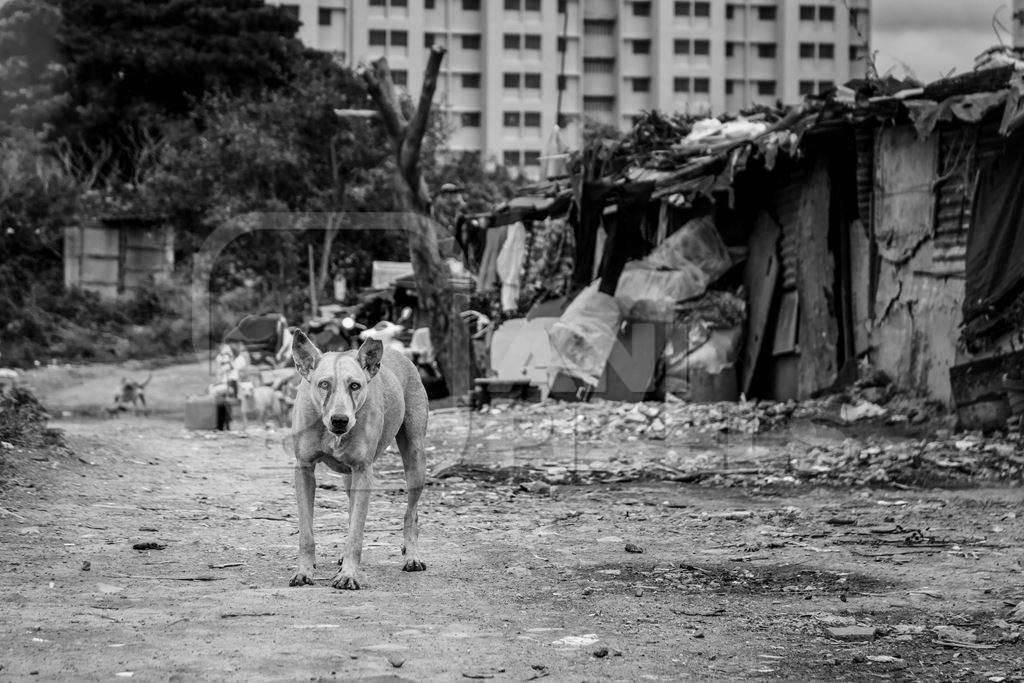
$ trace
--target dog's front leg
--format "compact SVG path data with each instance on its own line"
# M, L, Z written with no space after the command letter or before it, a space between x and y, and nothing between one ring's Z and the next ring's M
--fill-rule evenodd
M349 477L350 514L349 519L349 526L342 566L332 581L332 586L339 589L354 590L360 589L359 578L359 569L363 540L363 535L372 485L372 464L353 469Z
M314 469L315 463L297 462L294 471L294 482L298 506L299 528L299 555L297 571L291 578L289 582L289 586L313 585L313 570L315 562L315 545L313 533L313 513L315 490L316 485Z

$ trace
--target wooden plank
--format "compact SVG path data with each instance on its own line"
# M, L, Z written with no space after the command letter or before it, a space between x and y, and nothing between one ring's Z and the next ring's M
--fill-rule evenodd
M828 245L830 198L830 178L827 159L819 157L814 162L810 173L800 188L798 222L794 227L798 236L799 262L797 289L799 296L799 332L800 358L797 382L798 397L804 399L834 383L838 369L837 349L838 325L833 313L831 298L835 277L835 261Z
M744 394L749 393L751 385L763 347L770 310L779 279L780 263L778 252L778 245L781 229L765 211L760 213L749 243L749 255L744 271L744 282L748 297L748 330L743 359L741 389Z

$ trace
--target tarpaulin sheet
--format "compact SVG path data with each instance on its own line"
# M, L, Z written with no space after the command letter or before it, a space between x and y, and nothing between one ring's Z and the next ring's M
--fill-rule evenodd
M971 216L972 222L968 236L966 260L966 294L963 307L965 323L982 314L994 312L1007 305L1024 290L1024 194L1021 190L1024 185L1024 134L1010 139L1003 155L994 159L980 170Z

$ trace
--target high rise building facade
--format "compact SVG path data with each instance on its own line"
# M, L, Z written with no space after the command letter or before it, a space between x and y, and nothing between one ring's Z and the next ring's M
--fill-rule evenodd
M565 124L563 139L575 143L585 118L626 129L641 111L656 110L694 114L735 112L749 105L798 102L805 95L865 74L868 55L870 0L293 0L283 4L303 22L298 35L307 46L336 53L350 64L386 55L397 85L418 91L429 46L436 43L448 48L438 87L438 103L451 114L455 130L449 145L454 151L479 152L499 164L536 173L555 126L559 107Z

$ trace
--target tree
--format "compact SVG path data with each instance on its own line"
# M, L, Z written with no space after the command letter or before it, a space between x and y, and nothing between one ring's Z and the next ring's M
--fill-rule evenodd
M439 251L435 224L430 215L431 202L421 170L420 159L424 136L429 125L431 108L441 62L445 53L445 48L435 45L431 48L418 104L413 108L412 104L397 97L386 58L380 58L362 73L370 94L377 107L394 155L398 203L403 215L420 305L428 317L431 337L450 392L455 396L462 396L471 389L470 342L468 332L460 317L460 310L452 289L449 270Z
M108 170L130 176L134 162L129 141L143 129L159 135L165 121L186 119L199 101L210 92L249 94L285 86L294 76L304 49L294 35L300 23L284 9L254 0L58 0L63 16L57 38L67 68L63 86L69 102L57 123L63 135L80 151L114 144Z
M0 123L20 126L37 131L65 106L68 99L66 94L59 92L59 81L64 72L56 38L61 19L59 10L47 0L11 0L5 4L0 4Z

